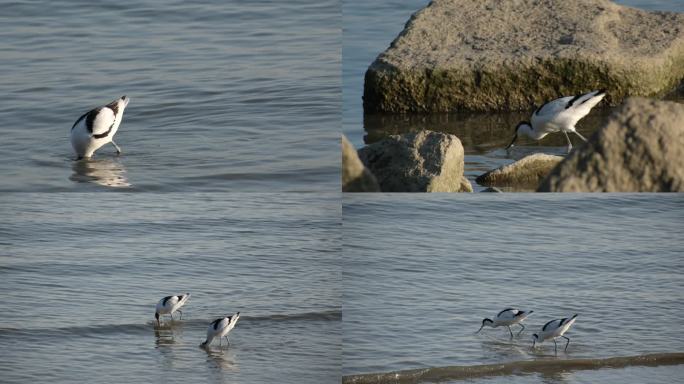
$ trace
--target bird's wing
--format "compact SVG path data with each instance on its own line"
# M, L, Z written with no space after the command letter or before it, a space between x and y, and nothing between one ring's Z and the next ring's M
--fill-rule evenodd
M518 311L517 309L509 308L503 310L497 314L497 318L502 319L511 319L515 317L515 315Z
M178 302L178 297L174 296L168 296L162 299L162 306L167 306L167 305L171 307L174 305Z
M542 331L545 331L557 328L559 326L556 324L554 324L561 321L558 319L555 320L552 320L548 322L542 327Z
M80 122L86 118L89 114L98 112L97 111L97 109L95 109L85 113L78 118L73 125L71 129L73 130L79 123Z
M533 118L536 116L542 117L542 116L546 117L549 116L554 115L566 109L567 104L575 97L573 96L569 96L552 100L547 102L538 108L533 114Z
M595 91L585 94L576 96L566 104L566 108L562 111L561 110L555 119L564 126L574 127L577 122L588 114L591 110L594 107L602 100L605 95L604 91Z
M97 138L105 137L110 132L115 121L115 117L114 111L108 107L103 107L92 111L86 116L86 126L93 136Z

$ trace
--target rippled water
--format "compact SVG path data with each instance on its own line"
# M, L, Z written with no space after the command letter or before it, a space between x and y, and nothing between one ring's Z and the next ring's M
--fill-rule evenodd
M92 191L116 187L152 191L302 191L339 189L340 52L341 30L339 3L333 0L258 1L133 1L101 2L57 0L49 3L17 2L2 4L0 39L0 88L4 92L0 110L0 172L3 176L0 191ZM107 103L124 94L132 98L115 139L125 153L119 158L109 144L96 153L96 160L85 165L76 164L68 138L71 126L78 117L92 108Z
M684 290L682 250L684 245L680 232L684 199L678 195L604 195L600 196L576 195L497 195L455 199L445 194L431 195L390 194L358 196L344 195L343 302L343 375L436 367L465 366L559 359L599 359L655 353L684 352L684 345L676 325L684 315ZM550 341L532 350L531 334L548 321L577 314L579 319L566 335L572 339L566 354L560 346L557 358ZM484 317L492 317L507 306L536 311L526 322L527 330L511 340L507 328L486 329L475 335ZM605 372L587 375L585 379L573 378L569 382L600 380L604 374L627 383L643 382L626 374ZM682 368L669 368L662 371L675 373L670 378L681 376ZM555 384L565 379L547 380Z
M519 121L529 119L529 113L471 113L416 115L364 115L362 105L363 77L367 68L401 31L411 15L428 4L429 0L390 0L376 1L344 0L343 5L343 116L343 132L357 148L374 142L388 135L426 129L455 134L461 139L465 150L465 174L477 192L487 187L477 185L475 178L487 171L512 162L534 152L562 155L566 154L567 143L563 135L551 135L539 142L529 140L518 143L509 155L504 149L512 138L512 131ZM587 138L602 125L612 110L607 107L597 107L577 125L578 131ZM638 7L645 9L684 12L684 2L672 0L649 1L623 0L616 3ZM684 95L673 94L669 98L684 103ZM576 147L582 140L577 137L570 137Z
M201 194L4 194L0 200L0 288L4 294L0 323L0 381L4 383L137 382L338 383L340 375L341 332L340 293L340 218L339 195L251 194L224 194L217 196ZM241 319L230 335L231 347L198 348L213 318L241 311ZM161 297L185 292L193 294L183 310L183 319L156 328L154 320L154 306Z

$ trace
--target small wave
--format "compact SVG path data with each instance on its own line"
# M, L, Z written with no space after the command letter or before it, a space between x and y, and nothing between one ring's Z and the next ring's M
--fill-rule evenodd
M72 335L77 336L100 335L127 333L143 333L148 332L151 327L160 330L184 327L205 326L216 318L196 318L191 319L176 320L172 323L165 322L159 327L156 326L156 322L152 319L142 323L116 324L105 324L61 327L39 328L0 328L0 337L18 336L47 335ZM242 314L240 322L281 321L337 321L341 320L341 312L338 310L331 310L327 311L309 312L286 314L274 314L259 316L250 316Z
M440 381L468 379L490 376L496 376L531 373L551 373L572 370L592 370L606 368L622 368L630 366L646 366L675 365L684 363L684 353L658 353L634 356L587 359L547 360L520 361L497 364L466 366L458 366L436 367L379 373L352 375L344 376L342 380L343 384L363 384L436 382Z

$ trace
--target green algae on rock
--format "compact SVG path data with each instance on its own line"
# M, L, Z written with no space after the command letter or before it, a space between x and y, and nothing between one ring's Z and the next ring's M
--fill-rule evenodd
M669 12L650 12L615 4L608 0L585 0L577 1L555 0L435 0L411 17L405 28L386 51L380 55L365 73L364 108L367 113L433 112L513 110L524 110L555 98L600 89L608 89L606 100L614 106L628 96L657 96L673 90L684 81L684 14Z

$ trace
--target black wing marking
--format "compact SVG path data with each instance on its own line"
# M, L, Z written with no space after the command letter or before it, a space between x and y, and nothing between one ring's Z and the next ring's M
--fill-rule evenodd
M570 108L574 103L576 101L584 95L576 95L568 102L565 108L566 109Z
M211 323L213 325L213 329L217 331L218 325L223 319L224 318L220 318L215 320Z
M515 309L513 308L508 308L503 310L497 314L497 317L502 316L500 315L507 311L511 311Z
M85 113L79 117L73 125L71 129L72 131L78 123L88 116L89 120L90 120L90 124L88 124L88 120L87 119L86 124L90 132L92 132L92 120L95 118L90 118L90 114L99 110L99 108L97 108L92 110Z
M106 107L110 108L114 113L115 117L118 113L118 111L119 105L118 100L116 100L106 105Z
M163 306L165 306L167 301L173 297L174 296L166 296L168 297L164 297L162 303Z

